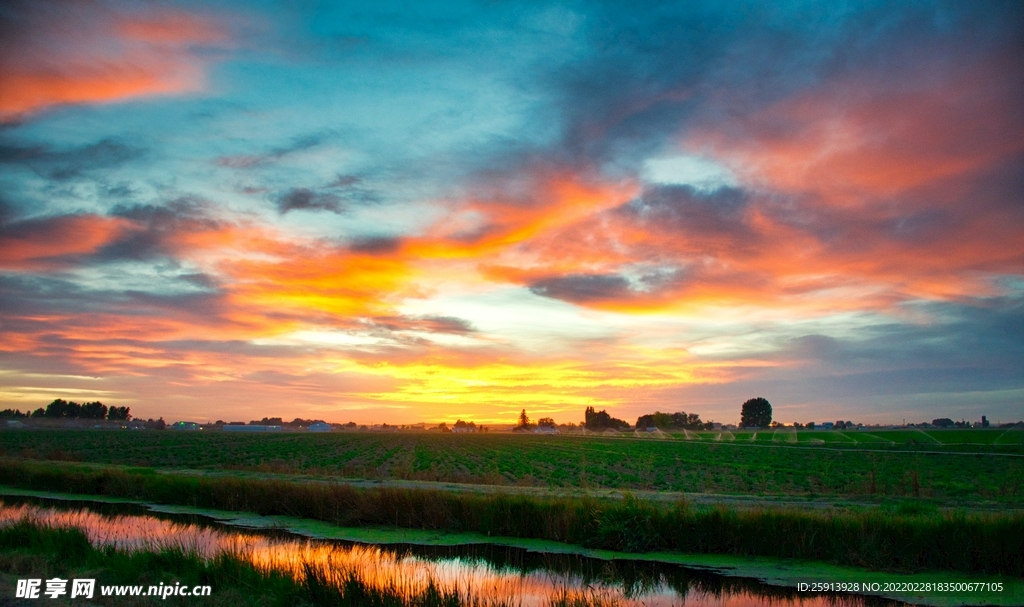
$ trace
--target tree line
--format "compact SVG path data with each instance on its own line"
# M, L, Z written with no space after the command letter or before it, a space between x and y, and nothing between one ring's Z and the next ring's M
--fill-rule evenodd
M641 416L638 418L635 426L638 429L643 429L656 428L661 430L672 429L701 430L705 429L705 424L700 418L699 414L682 411L674 413L664 413L655 411L655 413Z
M660 430L703 430L712 428L712 423L701 420L699 414L682 411L671 413L656 412L652 414L641 415L633 426L638 430L647 430L656 428ZM741 427L770 427L772 420L772 406L763 396L746 400L741 406ZM631 428L626 421L612 417L605 410L597 411L592 407L586 407L584 427L589 431L598 431L609 429L621 430Z
M31 412L22 412L17 409L7 409L0 412L0 418L38 418L61 419L87 419L119 421L127 421L131 419L130 407L107 406L99 401L88 402L83 404L72 401L66 401L62 399L55 399L45 409L41 407Z

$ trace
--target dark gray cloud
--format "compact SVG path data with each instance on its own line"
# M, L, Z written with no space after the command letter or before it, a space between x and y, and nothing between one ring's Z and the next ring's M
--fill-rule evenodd
M219 283L215 277L209 274L203 273L194 273L190 274L182 274L178 276L178 279L189 283L201 288L212 290L218 287Z
M334 181L330 182L326 187L331 188L348 188L361 182L362 178L355 175L343 175L339 174Z
M530 291L541 296L577 303L622 299L629 297L631 293L629 282L621 276L613 274L574 274L563 276L545 278L532 282L529 286Z
M338 214L344 212L345 208L342 201L338 196L328 193L318 193L306 188L297 188L289 191L278 199L276 203L279 213L284 214L294 210L328 211Z
M170 318L204 318L206 323L215 318L220 319L225 309L222 293L215 291L207 291L176 293L148 292L129 290L122 293L125 311L121 313L126 316L137 315ZM183 281L194 285L193 280Z
M755 231L749 226L746 213L750 202L750 196L742 189L730 187L722 187L712 191L707 191L686 185L672 185L650 187L636 200L625 205L619 211L628 218L651 228L703 236L714 235L725 235L739 240L756 238Z
M583 305L602 302L655 301L668 296L675 296L700 280L710 280L697 268L688 268L677 266L664 266L657 270L637 275L629 279L618 274L573 274L545 277L533 280L527 285L530 291L537 295Z
M74 311L86 310L91 303L87 298L79 297L83 291L78 285L67 280L43 276L10 275L0 274L0 313L9 323L9 317L36 312L44 314L53 312L60 301L65 300L74 304ZM7 324L7 331L12 328Z
M143 148L114 139L106 138L90 145L60 149L47 145L26 145L7 143L0 143L0 165L25 166L42 176L55 181L65 181L82 176L90 172L108 169L144 157L147 151Z
M352 252L378 254L386 254L395 252L401 247L402 239L393 237L369 237L371 238L356 239L350 243L349 248Z
M101 315L130 317L145 316L157 318L203 318L209 321L220 317L223 310L220 292L212 288L197 291L194 274L169 278L165 277L155 282L153 293L130 289L125 290L88 288L69 278L31 275L0 275L0 315L7 331L16 330L20 324L32 325L34 332L46 332L47 316L73 316L78 318L70 324L89 324L88 315Z
M217 230L221 224L207 215L207 203L199 199L191 198L181 198L161 205L118 205L111 210L110 215L131 220L137 226L118 239L108 244L84 261L89 262L106 262L120 260L144 260L175 257L176 251L170 241L177 235L188 232Z

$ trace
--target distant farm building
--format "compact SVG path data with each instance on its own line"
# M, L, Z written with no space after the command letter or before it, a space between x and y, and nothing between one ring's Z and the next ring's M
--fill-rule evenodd
M328 424L324 422L315 422L308 427L308 432L328 432L332 431L332 427Z
M200 430L200 424L196 422L186 421L179 421L170 425L169 428L173 430L196 431Z
M477 425L473 422L466 422L460 419L456 421L451 430L451 432L456 433L476 433L478 429Z
M281 432L284 428L280 425L262 425L252 424L250 425L227 425L223 426L223 430L229 432Z

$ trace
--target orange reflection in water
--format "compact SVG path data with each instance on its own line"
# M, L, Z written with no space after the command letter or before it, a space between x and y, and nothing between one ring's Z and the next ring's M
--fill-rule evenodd
M138 515L104 515L86 510L62 510L31 505L7 505L0 503L0 525L9 525L26 518L53 527L73 527L83 530L93 545L113 546L127 550L158 550L172 547L208 559L226 552L262 568L286 572L302 580L308 565L327 573L327 578L341 580L352 577L371 587L393 591L402 596L415 596L423 593L430 584L444 592L457 591L469 604L496 605L545 606L564 599L566 603L600 605L631 607L663 607L683 605L715 607L749 607L765 605L834 606L840 603L821 597L788 599L770 598L747 592L712 594L691 590L684 596L662 585L629 596L617 585L586 582L581 575L544 571L523 572L513 568L496 567L480 559L470 558L429 559L368 545L345 545L299 538L280 538L245 532L232 532Z

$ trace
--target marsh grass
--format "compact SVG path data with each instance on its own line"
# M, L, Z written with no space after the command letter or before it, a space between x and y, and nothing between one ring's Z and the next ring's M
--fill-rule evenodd
M341 526L385 526L560 541L595 548L631 552L663 551L796 558L893 571L947 570L1024 576L1024 514L947 512L926 505L895 508L806 510L773 508L746 509L694 508L683 502L668 506L638 499L627 494L623 500L602 501L586 498L544 498L506 494L478 494L391 488L358 489L346 484L142 474L113 469L68 468L36 463L0 459L0 483L31 489L122 497L157 503L313 519Z
M0 529L0 569L24 577L88 577L97 579L97 585L155 585L179 582L188 585L212 585L216 590L209 604L218 605L304 605L312 602L303 600L303 588L288 577L276 572L263 571L227 555L206 561L197 555L178 548L167 548L157 551L128 551L105 547L93 547L83 531L73 528L50 527L27 519ZM139 599L122 599L110 598L103 602L110 605L139 604ZM169 597L165 602L169 604L194 604L194 599L188 600L184 597ZM256 600L257 595L265 598Z
M351 569L332 567L314 563L304 563L301 575L295 575L269 568L262 568L249 562L244 555L226 552L205 560L196 552L175 548L127 550L92 546L83 531L76 528L50 527L28 518L11 525L0 527L0 569L21 577L36 576L92 577L97 579L97 598L102 585L151 585L180 583L187 586L208 585L213 589L212 596L203 599L203 604L222 605L283 606L452 607L501 607L512 604L503 599L490 599L470 596L456 589L445 589L431 581L423 589L389 580L381 583L363 578ZM149 597L148 602L163 604L196 604L194 597L172 597L165 599ZM146 604L147 598L119 599L103 598L104 605Z

